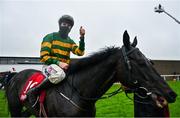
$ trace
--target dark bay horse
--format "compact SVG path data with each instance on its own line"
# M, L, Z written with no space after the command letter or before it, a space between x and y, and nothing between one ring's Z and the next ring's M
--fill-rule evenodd
M47 94L44 105L48 116L51 117L60 117L65 116L72 117L70 116L78 117L76 116L90 117L94 117L96 113L95 102L112 86L114 82L120 82L131 89L140 94L144 94L151 97L155 104L161 104L161 106L166 105L164 104L175 102L176 94L161 77L153 67L147 58L143 55L139 49L135 47L137 43L136 37L131 45L129 36L126 30L123 35L123 44L122 48L116 47L111 47L107 48L88 57L82 58L75 62L70 64L69 70L67 72L67 78L57 85L53 85L55 86L47 89ZM22 111L24 105L28 112L36 116L39 116L38 112L33 108L31 106L27 100L23 104L20 102L19 95L28 77L38 70L27 69L29 70L24 70L15 75L8 84L6 89L6 93L8 102L9 110L12 117L16 116L21 117L23 112ZM139 92L141 89L143 93Z

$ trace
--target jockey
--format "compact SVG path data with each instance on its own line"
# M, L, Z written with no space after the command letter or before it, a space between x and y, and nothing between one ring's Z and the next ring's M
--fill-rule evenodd
M80 36L79 47L68 35L72 28L74 24L74 21L72 17L68 15L64 15L59 19L58 23L59 25L59 32L54 32L49 34L45 36L41 44L40 59L40 61L44 63L46 65L44 65L42 70L44 74L46 77L41 84L31 89L27 93L27 95L32 95L32 93L38 93L42 90L48 87L47 86L47 85L51 85L51 83L56 84L62 81L66 76L65 72L68 68L70 61L70 52L71 52L76 55L80 56L84 55L85 45L84 41L85 29L83 29L81 25L80 30Z

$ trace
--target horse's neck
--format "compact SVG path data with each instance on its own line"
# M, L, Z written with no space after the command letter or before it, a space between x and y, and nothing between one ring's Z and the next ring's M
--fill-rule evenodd
M81 95L88 97L99 97L101 96L111 87L115 80L114 75L115 75L115 71L116 63L117 59L111 60L105 59L107 60L103 62L93 66L90 68L86 68L80 72L74 75L73 79L74 87L79 91Z

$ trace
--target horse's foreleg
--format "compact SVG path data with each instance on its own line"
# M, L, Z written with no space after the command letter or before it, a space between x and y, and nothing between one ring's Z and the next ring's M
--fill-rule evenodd
M9 111L12 117L21 117L22 105L18 97L19 96L15 94L17 93L12 93L12 91L10 95L9 93L7 96L8 101L8 105Z
M21 112L22 106L21 108L19 107L9 106L9 110L11 115L11 117L21 117Z

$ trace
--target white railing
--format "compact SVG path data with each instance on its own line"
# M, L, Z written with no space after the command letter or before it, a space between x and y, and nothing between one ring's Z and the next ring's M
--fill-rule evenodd
M179 74L177 75L161 75L164 79L165 80L170 80L179 81L180 79L180 75Z

